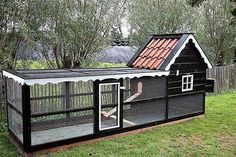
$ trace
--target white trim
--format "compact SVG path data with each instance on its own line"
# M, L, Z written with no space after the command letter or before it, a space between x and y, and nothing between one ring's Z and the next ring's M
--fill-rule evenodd
M185 41L181 46L180 48L175 55L171 60L167 66L166 66L165 70L167 71L169 70L171 65L175 62L176 59L180 54L185 47L188 42L189 44L189 40L192 39L193 43L194 43L196 48L197 48L200 53L201 57L203 58L205 63L207 64L208 68L212 68L212 66L205 54L201 48L197 41L193 35L189 35L187 39Z
M179 76L179 70L176 71L176 76Z
M120 82L117 82L113 83L100 83L99 86L99 131L101 131L111 129L120 127ZM102 104L101 99L101 87L105 85L117 85L117 106L118 112L116 120L117 120L117 124L118 125L104 128L102 128L101 123L102 122L101 119L101 106L102 106L101 102Z
M3 76L10 78L19 83L22 85L25 83L25 80L22 78L8 72L3 70Z
M39 84L44 85L48 83L52 83L55 84L68 81L75 82L82 81L86 82L90 80L94 81L97 80L112 79L129 78L135 78L135 77L139 78L145 76L149 76L153 77L158 76L168 76L170 72L168 71L161 71L155 72L157 71L145 73L140 73L124 74L111 75L93 76L85 76L77 77L59 78L54 78L36 79L23 79L15 75L5 71L3 71L3 76L14 79L16 81L22 84L22 85L25 84L30 85Z
M183 75L182 78L182 92L191 91L193 90L193 75ZM184 78L187 78L187 81L185 82L184 83ZM184 90L184 84L186 84L186 88ZM188 87L189 83L191 86L190 87L189 89ZM191 81L189 82L188 79L191 78Z

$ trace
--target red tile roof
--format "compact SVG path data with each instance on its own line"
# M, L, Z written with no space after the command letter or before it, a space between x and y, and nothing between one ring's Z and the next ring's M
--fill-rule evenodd
M179 41L179 38L156 38L158 39L152 38L147 45L138 56L134 61L132 64L133 67L138 68L157 69L161 66L162 62L163 63Z

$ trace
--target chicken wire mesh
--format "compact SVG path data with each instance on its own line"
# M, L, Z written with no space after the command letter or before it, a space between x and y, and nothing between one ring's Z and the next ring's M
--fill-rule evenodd
M126 100L135 101L142 100L146 100L154 98L160 98L165 97L166 91L166 78L162 77L144 77L140 78L134 78L132 79L126 78L123 83L125 87L124 95L123 96L124 102L126 102ZM129 98L134 95L138 95L131 100L127 98Z
M87 135L93 133L94 114L92 109L88 109L93 107L93 81L84 82L80 81L81 82L66 82L55 84L50 84L42 85L36 84L30 87L31 91L30 95L31 99L31 115L33 116L31 119L31 131L32 145L36 145L46 143Z
M22 88L21 84L18 83L12 79L7 79L7 99L8 103L9 103L13 106L19 111L22 112Z
M158 121L164 120L165 119L166 109L166 104L165 99L161 99L165 97L166 90L165 85L165 78L155 77L143 77L141 78L136 78L132 79L126 78L123 83L126 89L123 94L124 94L123 121L123 126L125 127L129 127L153 122ZM150 99L154 99L151 102Z
M157 121L160 121L165 119L166 107L165 100L153 100L153 101L135 102L137 103L125 105L123 111L123 126L125 127L129 127L137 125L145 124Z
M20 141L23 142L23 126L22 117L20 113L22 113L22 88L21 84L18 83L12 79L7 78L7 96L8 114L8 125L9 129L13 132Z
M93 110L86 110L88 111L83 111L73 112L68 114L66 113L62 114L50 115L41 117L37 117L31 118L31 139L32 145L36 145L41 144L48 143L61 140L67 139L75 137L78 137L86 135L93 134L94 130L93 131L94 125L94 115Z
M31 103L31 114L46 113L75 109L80 109L90 107L94 106L93 105L93 82L91 81L85 82L79 81L81 82L70 82L54 84L48 83L50 84L42 85L36 84L30 87Z
M190 114L201 112L203 112L204 108L203 103L204 105L204 95L202 94L194 94L196 95L191 95L181 96L177 97L169 98L169 106L168 117L171 118L178 117Z
M9 128L16 136L23 144L23 127L22 116L15 111L10 107L8 105L8 124Z

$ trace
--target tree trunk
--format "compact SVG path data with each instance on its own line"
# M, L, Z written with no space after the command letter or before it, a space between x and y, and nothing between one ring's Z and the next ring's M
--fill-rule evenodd
M218 66L223 66L224 64L225 58L225 54L223 50L221 50L219 54L219 55L217 63Z
M234 50L234 64L236 64L236 47Z

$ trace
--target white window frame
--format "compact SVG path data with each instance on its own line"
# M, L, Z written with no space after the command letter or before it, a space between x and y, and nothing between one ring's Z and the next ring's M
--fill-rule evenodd
M107 130L115 128L119 128L120 126L120 83L118 82L114 82L116 83L100 83L99 86L99 131ZM117 105L118 112L117 119L118 121L116 126L106 127L107 128L102 128L102 123L101 125L102 121L101 114L102 108L101 110L102 105L101 98L101 91L102 93L101 88L102 86L106 86L104 85L117 85L118 91L117 96L118 100Z
M193 75L183 75L182 78L182 92L191 91L193 90ZM184 82L184 80L186 77L186 82ZM189 83L189 78L191 78L191 80ZM190 88L188 88L188 86L190 83ZM184 88L184 85L186 85L186 88Z

